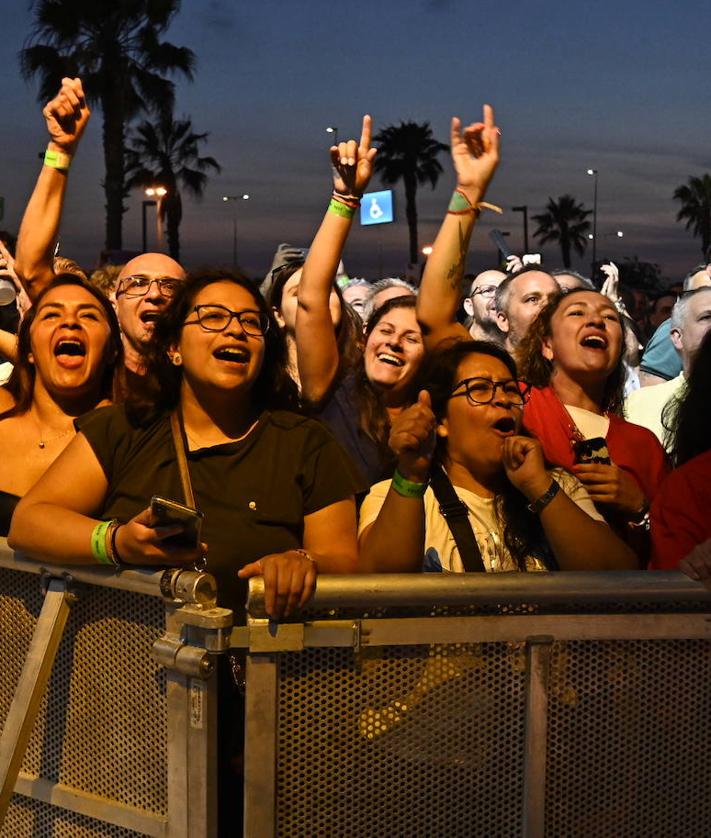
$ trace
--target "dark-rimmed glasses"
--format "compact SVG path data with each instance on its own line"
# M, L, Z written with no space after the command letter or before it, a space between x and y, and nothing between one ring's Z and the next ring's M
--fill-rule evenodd
M216 332L221 332L226 330L233 319L236 319L245 333L255 337L263 337L269 329L269 317L265 313L249 310L235 311L218 304L211 304L207 305L197 305L191 311L196 313L197 321L186 321L184 325L199 324L205 331Z
M470 296L471 297L478 295L485 297L494 297L498 286L482 286L476 288L471 291Z
M466 378L457 383L450 394L450 398L464 396L471 405L482 405L491 403L496 397L497 389L501 391L506 400L516 407L521 407L527 402L532 387L529 383L519 379L509 379L497 381L480 377Z
M123 294L129 298L143 297L147 295L153 283L157 284L160 294L167 298L172 298L175 294L182 280L171 277L166 277L152 278L140 275L136 275L127 277L121 280L116 291L116 298Z

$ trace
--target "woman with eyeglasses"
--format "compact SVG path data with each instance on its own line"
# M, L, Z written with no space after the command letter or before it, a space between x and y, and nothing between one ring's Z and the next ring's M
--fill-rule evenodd
M518 379L515 363L509 354L491 342L455 341L438 348L425 362L418 401L394 420L389 441L398 463L393 480L375 485L361 506L359 539L362 569L372 572L434 571L439 572L633 569L635 556L604 522L578 479L560 469L547 469L539 442L521 433L522 410L530 388Z
M295 403L295 387L286 373L284 340L261 296L243 279L221 272L194 275L179 284L170 306L155 324L154 336L145 354L147 370L143 392L131 394L126 404L101 411L78 424L81 432L18 507L10 536L11 545L39 558L72 563L130 565L190 565L206 552L207 570L217 577L219 603L242 614L248 576L264 575L269 613L278 618L304 603L314 588L317 573L354 571L357 558L353 493L356 487L342 453L332 437L315 422L285 410ZM186 505L178 464L179 447L171 431L171 415L177 419L197 509L204 515L200 543L175 546L173 537L184 534L181 524L160 525L150 507L153 495Z

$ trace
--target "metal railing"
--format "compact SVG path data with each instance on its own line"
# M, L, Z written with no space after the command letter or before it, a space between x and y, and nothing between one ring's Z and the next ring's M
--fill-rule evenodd
M399 836L569 836L623 838L627 836L702 837L711 834L711 642L711 594L679 573L591 573L322 577L308 612L297 622L275 624L265 618L262 582L252 580L248 627L233 631L235 645L249 645L246 768L246 821L249 838L335 838Z
M41 565L14 555L3 539L0 543L0 835L4 838L40 838L44 836L145 835L172 838L200 838L216 834L216 690L211 652L224 650L232 624L232 612L215 607L216 586L211 575L182 570L148 571Z

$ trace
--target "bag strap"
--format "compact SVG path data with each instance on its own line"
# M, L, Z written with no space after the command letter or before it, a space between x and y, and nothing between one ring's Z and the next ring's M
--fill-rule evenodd
M452 484L443 468L438 466L433 471L430 478L430 484L439 504L439 508L454 538L463 565L466 572L486 572L479 547L469 520L468 508L457 495Z
M177 410L171 413L170 420L174 446L186 505L196 510L196 508L188 466L184 440L181 425L180 418Z

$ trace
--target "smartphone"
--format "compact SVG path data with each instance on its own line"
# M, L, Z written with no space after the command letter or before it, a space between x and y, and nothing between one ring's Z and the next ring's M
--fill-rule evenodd
M157 496L153 496L151 500L151 511L156 522L156 526L166 526L180 524L183 528L183 532L168 537L162 540L163 545L170 547L198 548L201 542L201 529L204 516L202 512L175 501Z
M576 464L587 464L591 463L600 464L611 464L611 460L605 439L601 437L591 439L577 440L573 443L574 460Z

